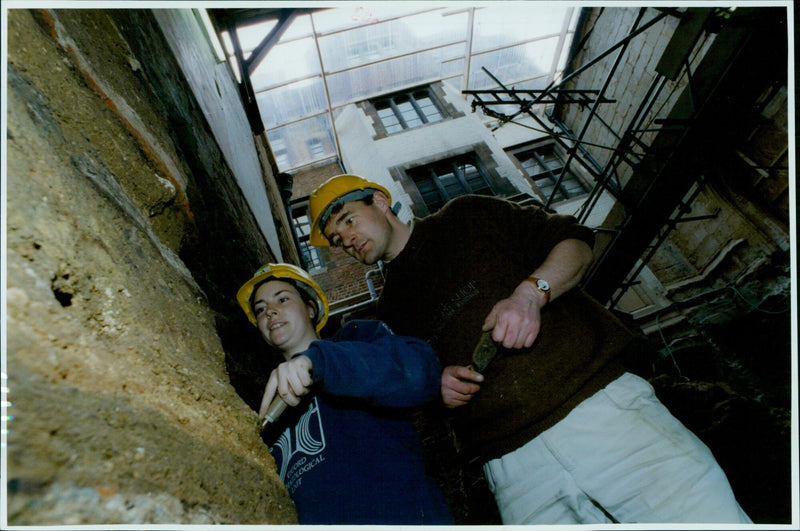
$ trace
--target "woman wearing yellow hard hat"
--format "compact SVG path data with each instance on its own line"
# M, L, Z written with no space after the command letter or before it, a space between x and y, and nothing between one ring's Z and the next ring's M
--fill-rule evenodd
M321 288L306 271L294 265L285 263L270 263L263 266L254 273L253 277L240 288L237 294L237 299L241 307L252 324L258 326L256 317L253 310L253 295L259 285L270 279L277 279L293 283L298 290L305 296L305 300L312 303L316 310L315 326L316 332L320 332L327 322L329 310L328 300Z
M258 416L272 423L264 434L281 477L295 503L300 524L414 524L433 525L454 523L440 489L425 471L418 436L408 416L411 409L438 398L441 368L432 347L420 340L396 335L381 321L349 321L331 339L321 340L318 334L328 319L329 305L322 289L304 270L290 264L266 264L241 287L236 298L250 321L257 326L268 344L282 353L285 360L270 374ZM291 406L279 417L269 415L276 402Z

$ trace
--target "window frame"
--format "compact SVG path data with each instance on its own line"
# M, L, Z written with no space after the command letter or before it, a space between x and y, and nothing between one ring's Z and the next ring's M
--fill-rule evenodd
M293 232L298 248L298 254L301 261L303 269L309 272L316 270L323 269L326 264L319 249L310 244L310 240L311 220L309 212L309 196L306 196L291 200L289 206L290 220ZM298 218L306 217L307 222L299 223ZM308 231L304 232L303 227L307 227Z
M506 151L509 155L514 157L526 178L530 180L536 189L543 195L546 202L553 205L579 198L589 193L590 187L583 178L568 168L563 179L556 185L559 175L565 167L564 161L558 152L554 141L548 141L539 143L520 146ZM525 165L526 160L534 160L537 165L544 170L534 175L530 173ZM566 184L570 182L576 183L581 189L581 193L571 193ZM545 187L538 183L546 179L552 189L550 193L552 199L545 194ZM559 163L557 167L551 168L545 159L548 154ZM541 152L547 149L547 153Z
M473 194L497 196L498 192L493 187L489 172L475 151L469 152L427 163L405 170L406 175L414 186L429 215L436 212L449 201L456 197ZM453 194L440 179L451 174L454 176L463 193ZM437 201L428 201L420 186L420 183L432 183L439 197ZM468 165L474 168L483 184L480 188L473 187L467 173L462 170ZM487 189L489 193L482 192Z
M386 135L392 135L442 121L449 117L431 85L424 85L370 99L369 102L376 114L378 120ZM422 123L409 126L409 121L399 105L408 102L416 116L414 117ZM424 109L429 107L420 105L420 101L425 98L421 97L422 93L429 100L436 113L432 114L426 113ZM391 116L398 122L388 124L381 112L391 110ZM393 130L399 126L400 130ZM432 120L433 116L438 118Z
M321 138L314 136L316 137L310 137L306 142L307 147L309 154L310 160L315 161L320 160L326 156L325 147L324 143Z
M289 166L289 149L285 138L280 136L275 138L274 138L269 142L271 151L272 151L276 164L281 171L283 171Z

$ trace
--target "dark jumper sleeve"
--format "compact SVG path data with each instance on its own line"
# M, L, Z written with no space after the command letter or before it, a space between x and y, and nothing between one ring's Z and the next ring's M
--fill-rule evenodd
M323 391L331 395L364 399L369 403L381 407L404 408L417 406L438 398L440 390L441 366L431 346L422 340L393 334L387 325L379 321L354 321L347 323L332 339L315 341L305 353L313 363L312 375L315 382L320 384Z

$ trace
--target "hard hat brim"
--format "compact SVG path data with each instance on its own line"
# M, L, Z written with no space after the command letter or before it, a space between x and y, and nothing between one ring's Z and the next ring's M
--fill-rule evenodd
M349 194L356 192L380 191L385 194L391 204L391 195L387 189L381 185L354 175L346 174L331 178L313 192L309 202L312 224L309 236L309 243L316 247L329 247L330 243L323 231L324 227L323 220L328 223L327 214L333 206L344 199L343 203L364 199L368 194L358 197L354 195L352 199L348 199Z
M251 323L257 327L257 321L251 306L251 299L254 290L257 285L271 278L277 280L289 281L298 288L306 292L315 303L318 316L315 328L318 334L327 322L329 315L329 306L327 298L319 285L303 270L290 264L267 264L257 271L255 275L241 286L237 293L237 301Z

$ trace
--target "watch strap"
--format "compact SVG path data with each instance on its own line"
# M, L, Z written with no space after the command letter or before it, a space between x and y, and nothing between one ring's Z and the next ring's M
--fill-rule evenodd
M550 297L550 290L549 286L546 281L542 281L545 285L547 289L543 289L540 285L540 280L538 277L530 276L524 280L532 283L535 288L540 292L544 294L545 298L545 305L549 303Z

